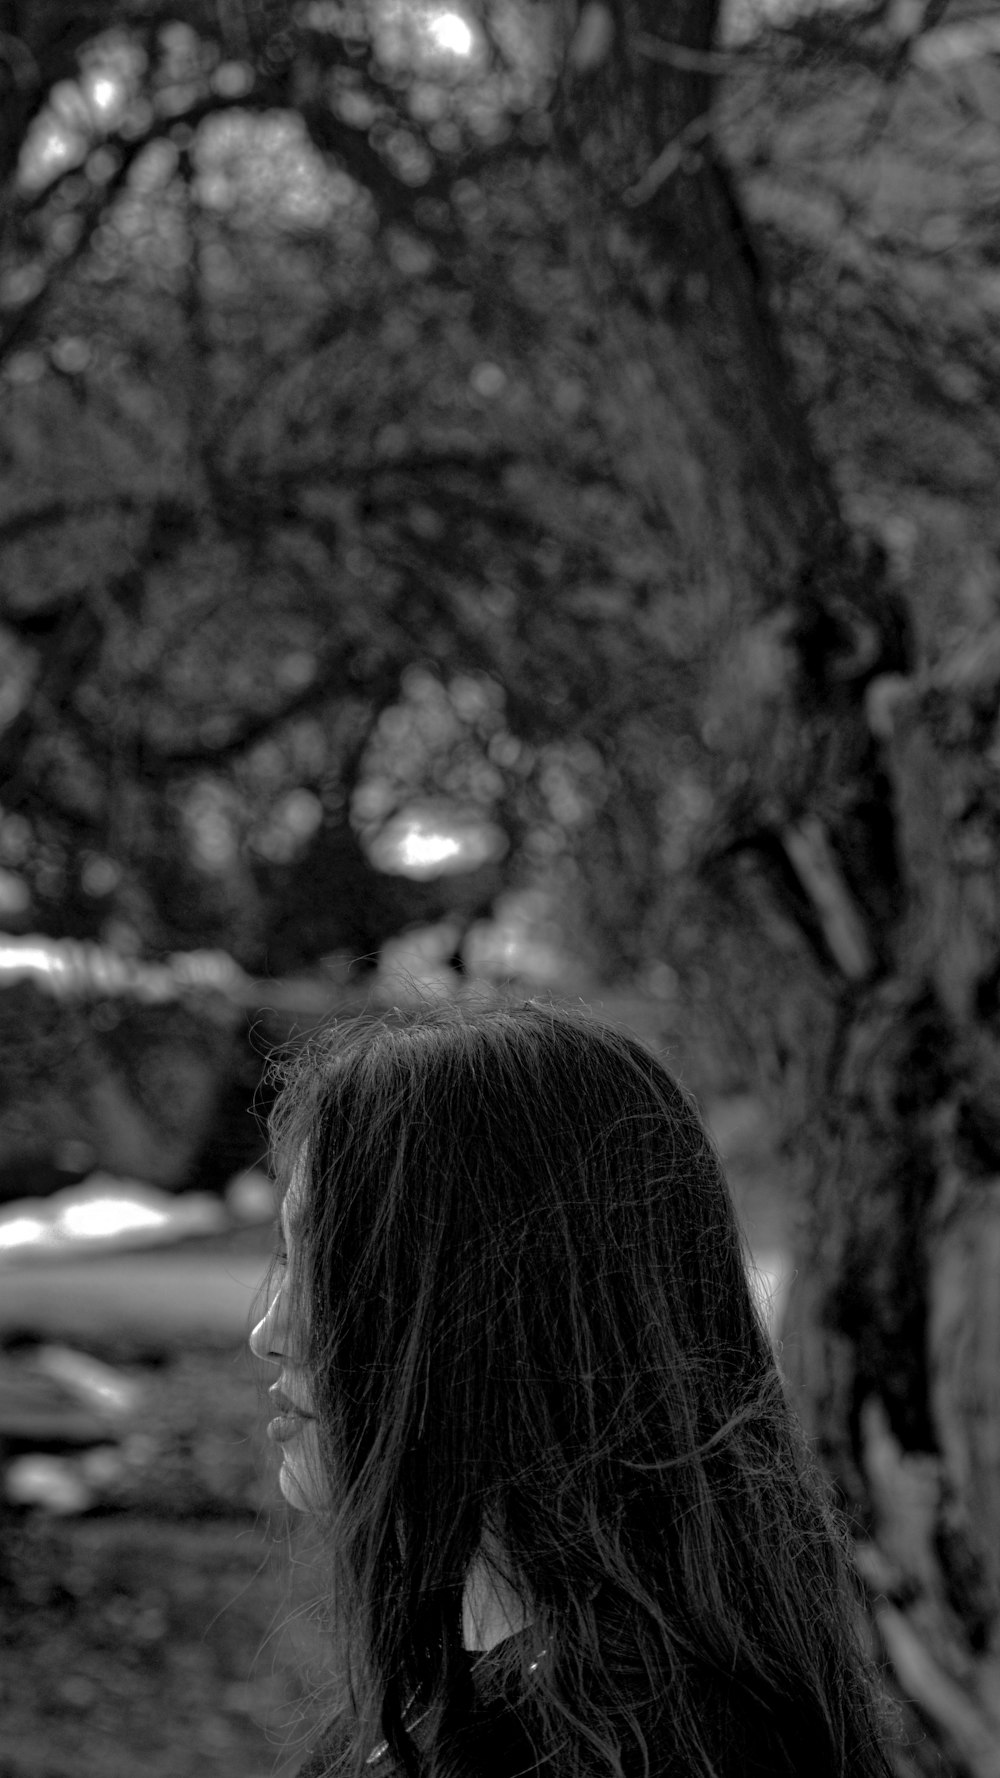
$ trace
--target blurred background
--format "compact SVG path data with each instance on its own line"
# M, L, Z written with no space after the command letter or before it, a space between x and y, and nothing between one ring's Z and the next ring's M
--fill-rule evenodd
M275 1195L265 1167L266 1057L332 1015L499 985L581 1001L641 1034L695 1092L727 1162L776 1338L810 1200L799 1147L830 983L873 980L901 891L874 801L848 795L857 758L824 745L825 800L812 807L820 702L789 694L791 649L821 651L826 630L790 623L777 584L819 509L787 491L821 479L879 623L856 594L822 709L852 697L887 734L906 674L948 663L949 685L976 686L997 652L1000 15L985 3L733 1L721 10L512 0L185 0L181 5L11 0L0 12L0 1397L3 1778L172 1778L187 1770L250 1778L294 1770L316 1644L307 1559L292 1566L244 1338L270 1247ZM869 878L838 868L825 838L847 814ZM586 110L627 33L629 77ZM741 277L752 290L738 336L727 304ZM632 221L655 201L661 226L641 247ZM655 78L660 136L635 122ZM682 197L712 173L715 210ZM725 874L752 847L761 879Z

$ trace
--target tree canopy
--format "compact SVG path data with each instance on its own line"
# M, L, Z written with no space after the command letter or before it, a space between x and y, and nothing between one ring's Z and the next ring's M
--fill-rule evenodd
M994 370L986 225L991 197L988 30L898 8L717 24L710 6L634 40L631 74L648 99L644 172L601 84L617 22L602 6L383 7L117 7L115 14L27 7L14 20L4 237L5 517L1 532L5 658L3 845L8 926L110 938L153 952L208 939L253 968L289 968L339 947L368 955L412 910L365 854L388 818L418 804L494 823L506 837L504 876L552 879L602 969L634 969L662 952L663 867L680 876L708 836L769 825L768 798L787 810L800 740L796 718L761 722L760 687L787 681L785 618L745 592L771 554L795 573L792 537L759 542L740 514L772 471L768 445L704 467L689 446L700 400L670 333L721 331L697 226L648 252L642 215L653 201L683 213L707 155L738 184L756 230L733 229L726 251L764 257L760 297L773 305L814 423L866 548L913 551L911 505L932 487L943 520L928 540L970 560L959 597L989 615L994 419L980 396ZM738 427L768 429L739 396L740 366L716 365ZM851 637L857 673L894 665L875 631ZM664 147L654 129L657 103L672 133Z

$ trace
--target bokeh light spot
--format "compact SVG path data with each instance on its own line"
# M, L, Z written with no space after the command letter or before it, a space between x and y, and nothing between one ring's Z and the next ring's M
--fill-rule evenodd
M459 855L462 849L458 840L441 834L428 834L412 830L400 841L399 856L401 864L408 868L432 866Z
M465 57L471 55L474 45L474 36L471 27L459 14L449 11L438 15L428 21L428 31L438 48L459 57Z

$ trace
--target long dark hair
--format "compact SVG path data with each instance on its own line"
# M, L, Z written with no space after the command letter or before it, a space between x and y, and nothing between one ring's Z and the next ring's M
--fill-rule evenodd
M532 1612L531 1629L494 1649L538 1760L560 1774L685 1778L887 1778L878 1678L863 1652L843 1530L789 1408L747 1272L747 1256L719 1159L691 1099L642 1043L583 1014L533 1002L399 1012L323 1032L284 1068L270 1126L279 1179L303 1178L288 1289L300 1315L327 1491L320 1523L331 1560L330 1607L345 1689L338 1772L360 1778L380 1737L409 1775L474 1772L477 1754L460 1730L469 1695L469 1657L461 1651L464 1577L484 1547ZM422 1701L422 1749L408 1731L414 1697Z

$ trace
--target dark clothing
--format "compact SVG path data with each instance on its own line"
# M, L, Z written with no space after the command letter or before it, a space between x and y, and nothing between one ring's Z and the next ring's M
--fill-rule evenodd
M464 1651L470 1688L470 1708L468 1722L462 1725L475 1749L474 1766L499 1778L518 1778L538 1765L537 1755L505 1693L495 1652ZM296 1778L327 1778L347 1737L343 1725L336 1721L320 1738L296 1774ZM373 1748L367 1759L373 1778L390 1778L395 1766L391 1755L383 1741ZM412 1724L417 1747L421 1747L420 1710L416 1708L405 1717ZM531 1636L531 1628L517 1633L519 1638Z

